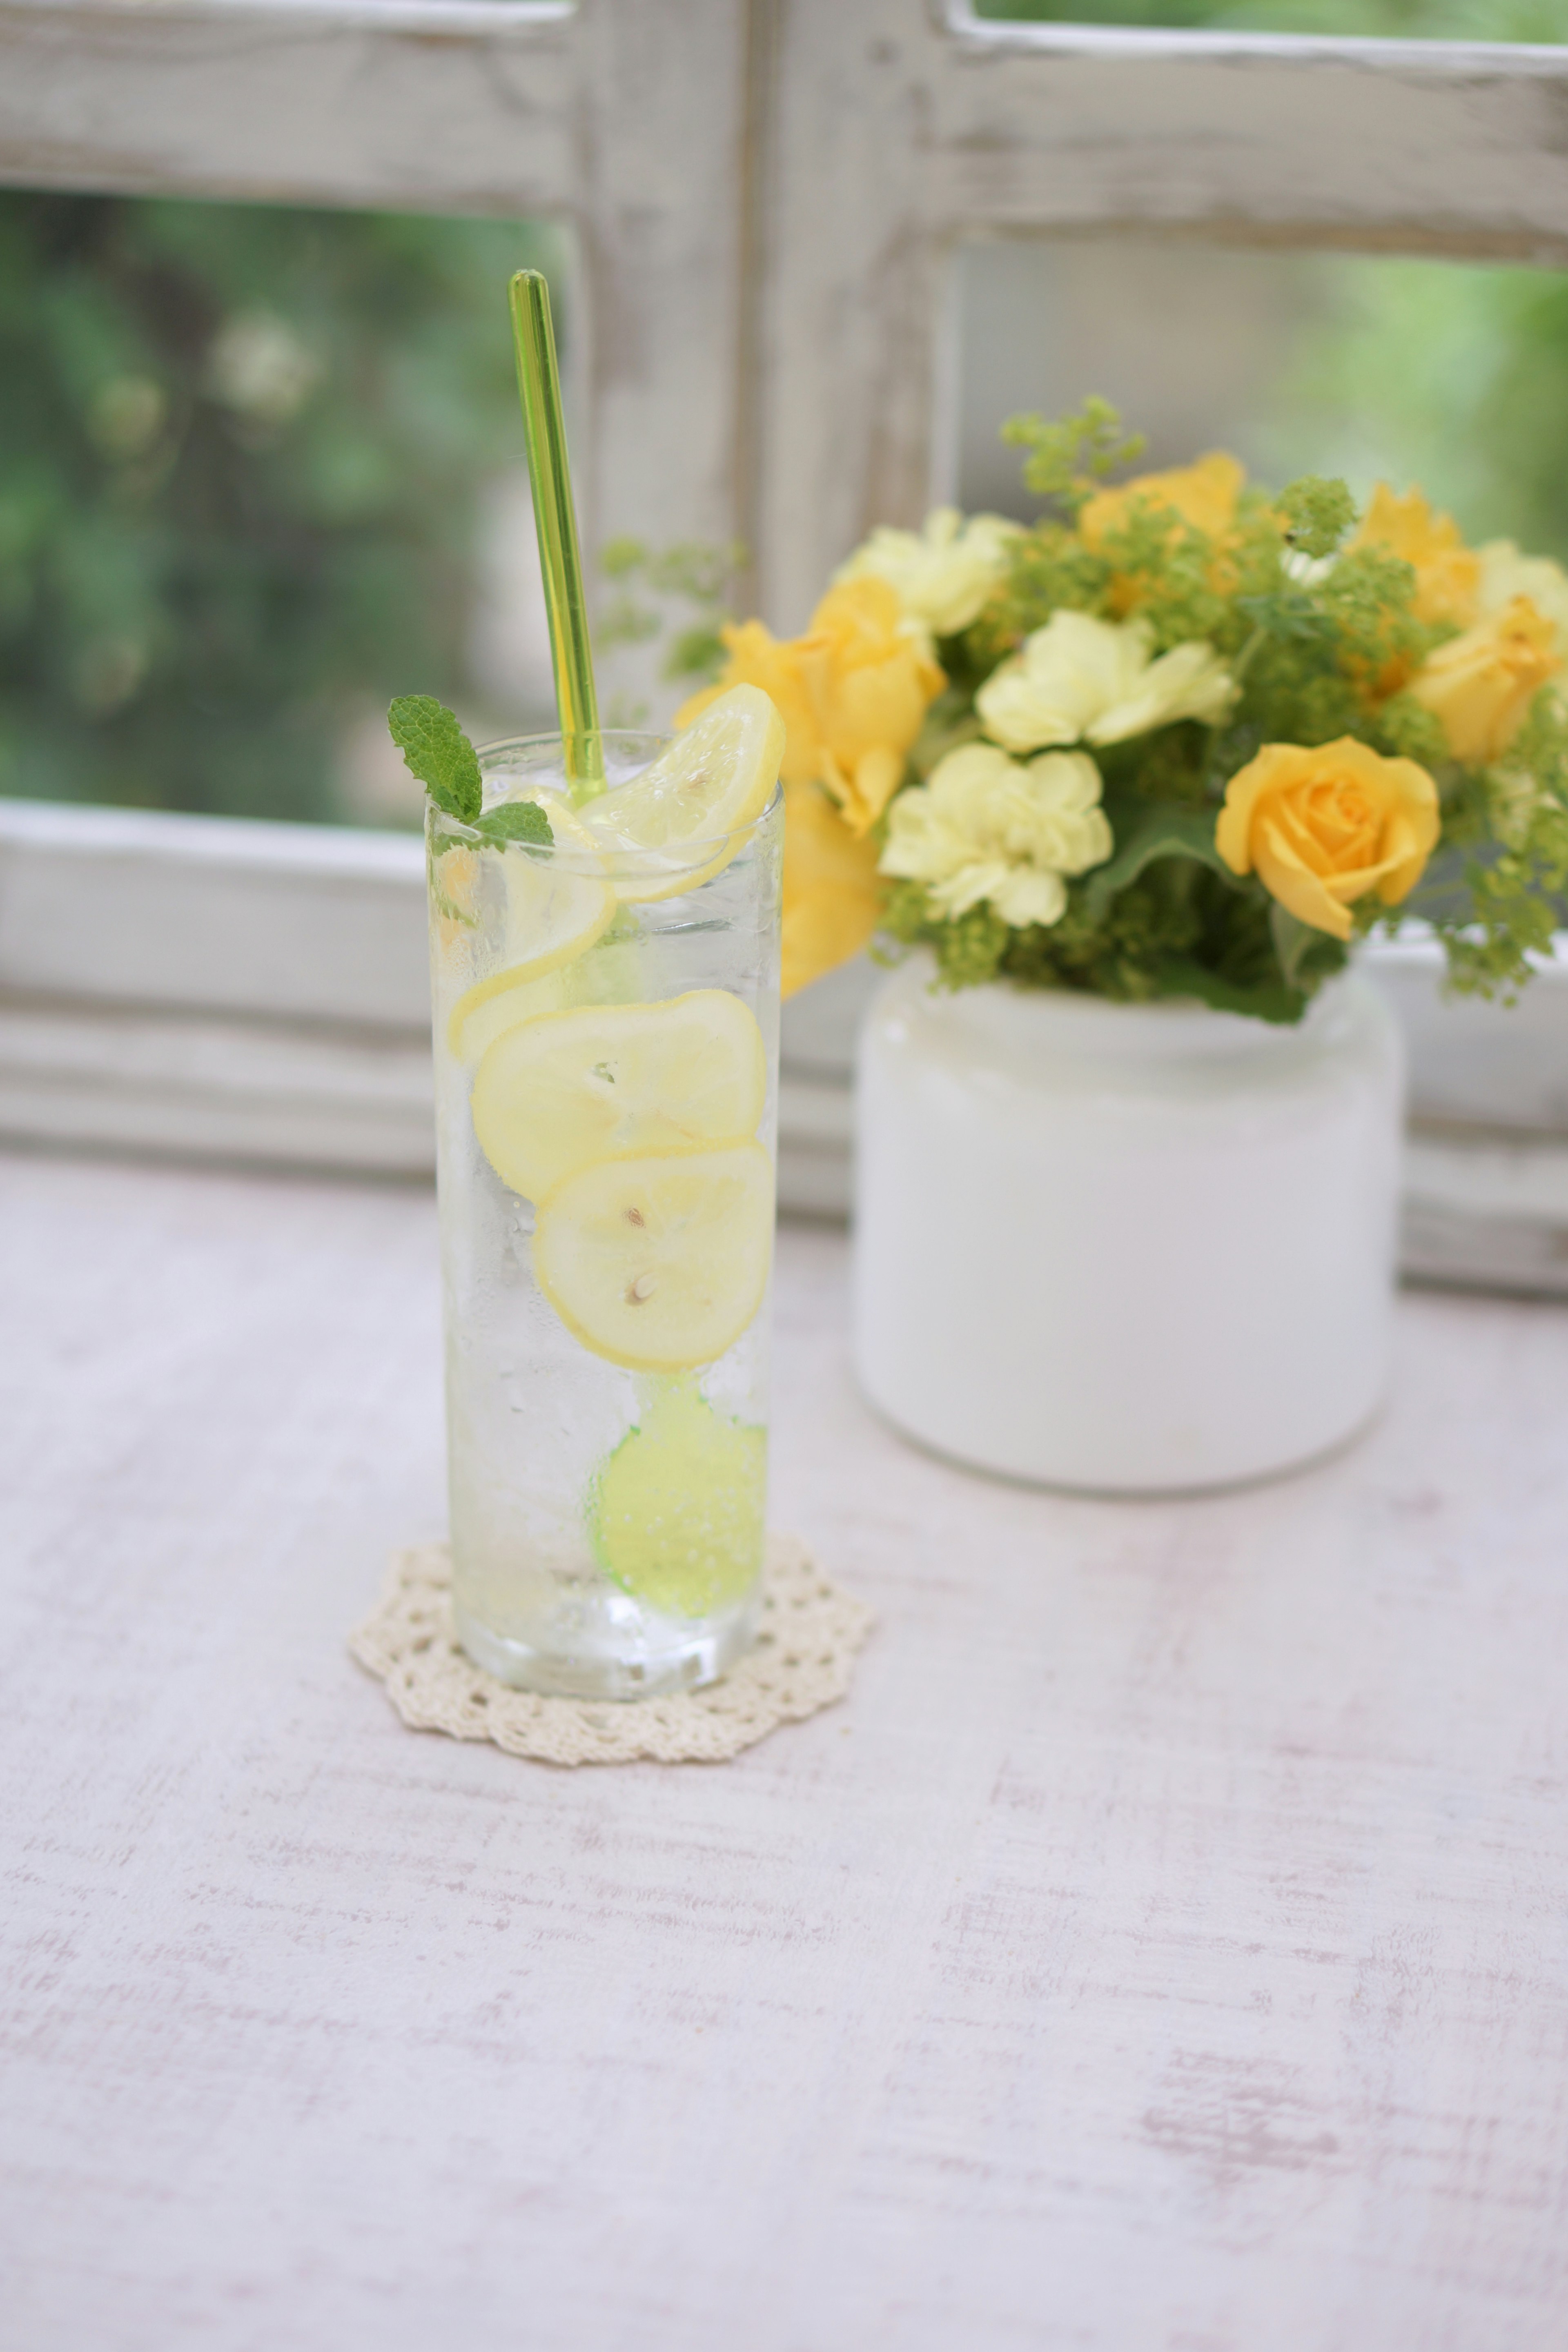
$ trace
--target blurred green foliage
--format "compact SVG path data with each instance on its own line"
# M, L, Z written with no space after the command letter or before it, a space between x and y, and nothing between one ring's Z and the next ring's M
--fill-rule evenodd
M1258 438L1271 475L1314 469L1345 476L1361 496L1381 477L1401 487L1418 481L1474 542L1510 536L1531 551L1568 561L1568 282L1561 272L1404 260L1322 258L1312 266L1321 294L1321 310L1282 371Z
M0 197L0 789L11 794L287 817L335 816L334 764L345 724L356 709L413 688L460 699L478 523L486 486L522 451L504 289L511 269L552 260L547 234L506 222L11 193Z
M1316 36L1557 43L1568 38L1568 0L975 0L975 14L984 19L1106 26L1244 30Z

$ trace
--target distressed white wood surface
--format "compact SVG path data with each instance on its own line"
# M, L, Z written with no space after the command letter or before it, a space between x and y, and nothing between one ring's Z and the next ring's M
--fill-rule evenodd
M560 1773L405 1731L342 1646L392 1547L443 1526L433 1207L425 1193L18 1160L0 1162L0 1548L2 2341L22 2352L331 2352L472 2345L481 2352L1557 2352L1568 2335L1568 1316L1561 1307L1410 1297L1393 1405L1363 1444L1303 1476L1234 1496L1140 1506L1051 1497L973 1478L905 1448L858 1404L845 1366L842 1239L786 1232L781 1255L775 1507L880 1614L849 1703L723 1767Z

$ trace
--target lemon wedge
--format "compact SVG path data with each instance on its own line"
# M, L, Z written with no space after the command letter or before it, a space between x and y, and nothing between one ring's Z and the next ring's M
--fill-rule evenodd
M479 1057L500 1032L561 1002L561 994L525 998L514 994L560 971L591 948L615 919L618 896L603 870L601 845L561 798L542 793L529 795L547 809L558 857L548 851L534 853L520 845L488 854L500 856L507 898L504 927L506 960L501 969L469 988L454 1006L447 1025L451 1052L467 1062Z
M599 1562L623 1588L652 1607L688 1618L742 1601L762 1570L766 1470L765 1432L722 1415L703 1398L694 1380L680 1378L659 1382L649 1407L611 1455L594 1483L587 1521Z
M753 823L765 810L775 788L785 747L784 725L768 694L753 685L733 686L707 707L645 772L587 804L581 814L607 855L637 863L637 873L616 883L621 899L629 903L653 902L692 888L721 871L740 845L726 838Z
M473 1085L471 1109L476 1136L492 1167L510 1190L537 1202L572 1172L596 1161L634 1153L678 1151L751 1139L762 1116L766 1092L766 1056L756 1020L740 998L721 990L699 990L662 1003L584 1006L550 1012L507 1028L485 1051Z
M689 1370L716 1360L740 1338L760 1307L768 1279L773 1218L773 1172L769 1156L760 1144L751 1141L712 1150L669 1155L643 1154L600 1161L566 1177L539 1205L532 1247L533 1268L542 1291L570 1330L592 1352L632 1370Z

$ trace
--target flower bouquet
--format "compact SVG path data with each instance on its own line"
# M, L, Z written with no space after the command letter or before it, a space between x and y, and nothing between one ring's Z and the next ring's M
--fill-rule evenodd
M1342 482L1307 478L1274 496L1226 455L1106 486L1137 447L1098 400L1064 423L1018 417L1005 429L1046 510L1035 527L940 509L920 533L879 529L840 568L803 636L780 642L755 620L724 629L721 686L749 680L771 693L786 723L785 989L802 986L871 939L927 947L947 988L997 980L1133 1002L1179 997L1276 1022L1294 1022L1365 932L1418 912L1443 937L1454 985L1489 992L1518 988L1550 940L1568 869L1568 708L1554 688L1568 656L1568 574L1502 540L1472 550L1419 492L1378 488L1361 514Z
M879 529L841 566L803 637L779 642L755 621L724 630L722 681L764 687L785 720L784 988L798 988L871 940L895 964L862 1035L858 1114L856 1350L863 1385L891 1419L931 1445L1010 1474L1121 1491L1203 1486L1285 1467L1347 1437L1378 1405L1389 1361L1403 1085L1399 1041L1385 1006L1349 965L1358 938L1418 914L1442 938L1455 987L1510 995L1550 942L1568 871L1568 575L1503 541L1472 549L1420 492L1378 488L1362 512L1342 482L1310 478L1269 493L1227 455L1113 482L1136 450L1104 402L1060 423L1019 417L1007 429L1045 510L1033 526L942 510L919 533Z

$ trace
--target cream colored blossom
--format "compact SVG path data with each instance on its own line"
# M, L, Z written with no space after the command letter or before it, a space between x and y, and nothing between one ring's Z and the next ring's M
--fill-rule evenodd
M882 873L924 883L933 905L947 918L957 917L984 900L1014 928L1057 923L1067 905L1064 877L1081 874L1110 857L1114 842L1100 803L1101 780L1094 761L1084 752L1049 752L1021 765L990 744L970 743L952 751L937 764L925 786L907 790L892 803L881 863Z
M978 514L965 520L955 508L943 507L930 513L921 532L881 527L834 573L836 584L868 576L884 579L897 592L908 614L937 636L949 636L969 626L1005 572L1013 541L1022 535L1022 526L994 514Z
M976 709L986 735L1014 753L1081 742L1108 746L1187 717L1213 722L1224 716L1234 696L1234 685L1222 661L1206 643L1184 643L1155 659L1148 624L1139 619L1117 624L1061 608L1026 641L1020 652L1001 665L976 697Z
M1479 613L1483 619L1502 611L1518 596L1527 597L1555 632L1554 651L1568 656L1568 572L1550 558L1527 556L1510 540L1489 541L1476 551L1480 567Z

